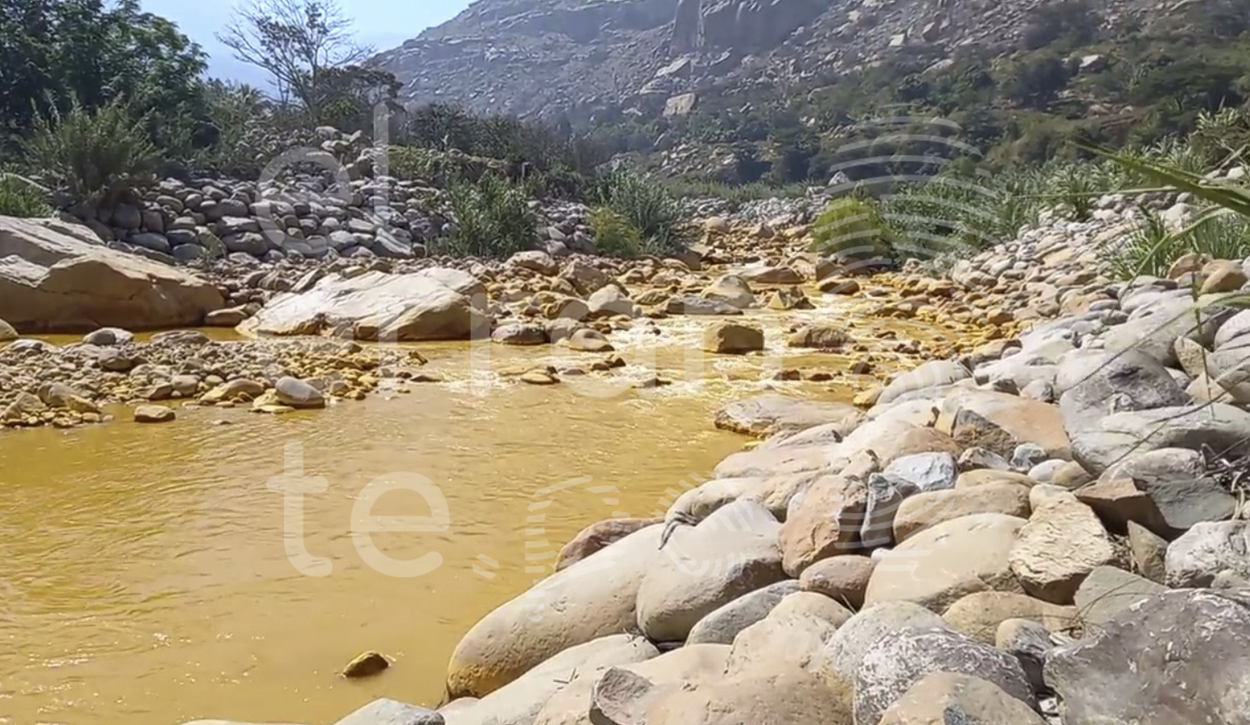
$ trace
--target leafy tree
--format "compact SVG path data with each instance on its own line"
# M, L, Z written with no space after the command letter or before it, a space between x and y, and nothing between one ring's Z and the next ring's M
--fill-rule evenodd
M76 103L89 113L119 98L126 98L131 109L146 119L149 135L166 147L211 141L201 135L205 109L201 76L205 66L205 54L168 20L140 10L138 0L119 0L107 4L102 0L0 0L0 132L11 140L31 128L34 118L52 111L67 113Z
M1023 58L1009 67L1004 84L1004 91L1009 98L1021 104L1035 108L1043 108L1053 101L1060 91L1066 88L1071 74L1068 64L1056 55L1048 53Z
M260 68L270 75L282 99L296 101L304 107L314 122L322 123L327 107L335 97L333 89L340 88L345 80L355 81L362 78L345 70L358 66L372 53L372 49L355 43L350 32L352 22L341 10L335 0L260 0L253 6L239 6L235 11L238 18L216 37L232 51L238 60Z

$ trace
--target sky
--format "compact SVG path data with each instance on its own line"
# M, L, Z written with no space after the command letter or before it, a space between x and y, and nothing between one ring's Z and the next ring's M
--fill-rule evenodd
M359 41L380 51L390 49L419 34L422 30L450 19L468 6L470 0L339 0L339 7L354 20ZM215 34L229 23L234 9L242 4L252 4L246 0L215 0L208 2L181 0L141 0L143 10L163 16L177 23L181 31L200 44L209 55L209 75L260 85L267 81L263 73L232 58L231 52L216 40Z

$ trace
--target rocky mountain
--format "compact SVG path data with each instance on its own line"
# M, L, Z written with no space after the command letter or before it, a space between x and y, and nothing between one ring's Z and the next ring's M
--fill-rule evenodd
M603 109L628 110L645 115L687 113L704 93L735 93L758 85L811 84L836 77L839 72L904 54L942 59L964 48L1006 49L1018 46L1036 11L1058 0L478 0L456 18L378 56L375 61L401 79L406 102L455 102L479 112L504 112L525 116L569 114L571 120L587 120ZM1108 25L1126 17L1152 17L1193 0L1110 0L1097 6Z

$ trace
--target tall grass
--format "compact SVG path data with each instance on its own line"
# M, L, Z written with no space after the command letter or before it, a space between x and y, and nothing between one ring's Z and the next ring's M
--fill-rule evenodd
M641 249L644 254L663 256L678 252L694 241L696 233L680 203L664 185L646 177L628 172L617 172L597 178L592 195L595 201L619 214L639 232Z
M30 138L24 144L28 164L39 171L53 184L66 190L76 199L102 203L114 201L125 192L150 180L160 161L160 154L147 133L147 116L136 118L128 104L123 99L116 99L94 111L86 110L75 98L68 113L62 114L53 107L49 117L36 117Z
M537 237L537 219L530 209L525 194L506 180L494 174L485 174L475 182L462 181L451 188L449 194L455 225L454 234L434 245L437 252L461 256L474 256L504 258L532 247Z

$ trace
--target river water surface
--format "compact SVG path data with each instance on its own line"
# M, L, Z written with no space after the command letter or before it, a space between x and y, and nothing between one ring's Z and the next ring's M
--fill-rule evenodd
M713 412L725 402L773 388L829 398L828 385L759 382L760 359L711 358L705 369L682 371L695 326L660 342L659 369L678 384L653 390L627 390L614 397L589 397L570 385L539 387L501 382L489 369L542 360L551 350L492 347L488 370L470 373L468 345L421 347L445 383L412 384L409 393L335 405L327 410L268 417L237 409L179 410L177 422L158 426L134 425L123 408L114 423L66 431L51 429L0 432L0 599L0 724L170 725L199 718L327 724L379 695L432 706L439 702L447 658L461 635L484 614L532 584L562 544L589 523L615 515L649 516L663 511L672 492L698 483L722 457L742 448L746 439L713 428ZM447 498L447 530L373 534L370 540L389 558L408 561L436 551L442 565L414 579L390 576L365 563L352 536L352 508L369 482L412 481L411 473L428 479ZM284 545L284 498L266 483L284 472L286 443L302 445L304 475L325 478L327 489L303 497L304 547L333 566L328 576L304 576L288 559ZM367 681L344 681L335 673L354 656L365 650L380 650L395 661L390 671ZM429 516L431 504L403 488L384 494L371 509L374 515Z

